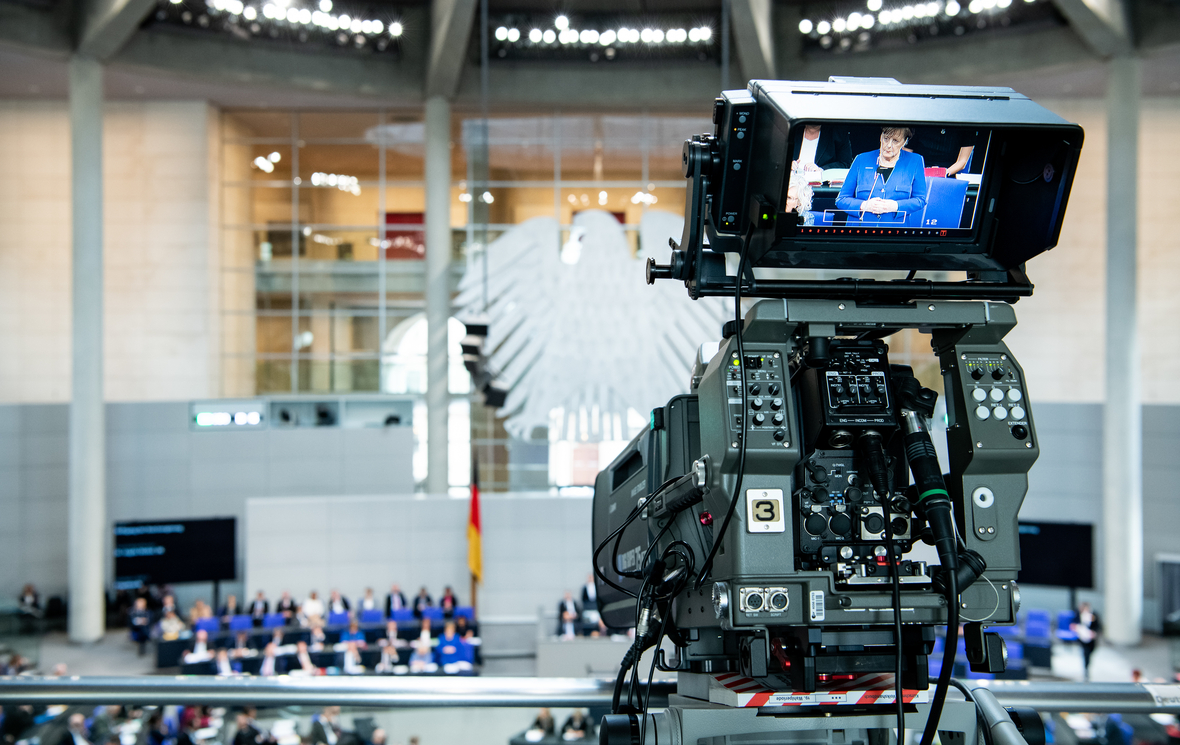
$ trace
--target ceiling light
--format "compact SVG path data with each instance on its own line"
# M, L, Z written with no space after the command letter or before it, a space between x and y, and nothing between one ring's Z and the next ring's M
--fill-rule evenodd
M646 28L641 31L641 40L645 43L651 43L653 38L653 34L652 29Z
M836 18L832 23L832 28L836 33L840 33L844 32L847 28L847 24L844 18Z
M813 23L808 19L803 19L799 24L799 31L804 34L810 34L813 29Z
M580 41L585 44L592 44L597 43L599 36L598 32L594 30L583 30L579 36Z
M266 173L270 173L274 171L274 167L273 163L263 156L258 156L253 160L253 165Z
M825 20L818 23L816 27L817 32L822 35L828 34L832 27L830 23Z
M484 203L490 204L494 202L494 196L489 192L485 191L481 196L481 201L486 202Z
M617 39L616 31L608 29L601 34L598 42L604 46L611 46Z
M980 13L983 9L983 5L981 0L971 0L970 4L968 5L968 9L972 14L976 14Z
M957 0L949 0L944 8L947 15L952 17L957 15L960 12L961 8Z
M874 12L880 11L883 5L882 0L867 0L867 9Z
M508 40L511 44L517 42L520 38L520 33L519 29L512 28L508 30Z
M319 0L318 6L321 11L326 13L330 12L333 8L333 4L332 0Z
M997 0L997 7L1003 9L1009 7L1011 4L1011 0Z
M688 37L689 41L694 42L700 42L700 34L699 29L693 28L688 31Z
M598 201L599 205L606 205L608 200L608 193L605 191L600 191L598 197Z
M460 194L458 198L460 202L467 203L472 202L472 194L464 192Z
M529 31L529 40L534 43L541 43L543 35L541 29L535 28Z
M243 17L247 20L252 21L257 18L257 11L253 6L249 6L244 8L243 13ZM182 0L172 0L172 2L179 2Z
M709 41L712 36L712 31L710 27L700 27L700 37L702 41Z
M578 31L567 28L560 33L558 37L561 44L570 44L578 41Z
M507 39L508 31L506 27L501 26L496 29L494 33L496 39L500 41L504 41Z
M294 8L290 8L286 13L286 19L291 23L297 23L299 16L299 10Z
M566 30L569 26L569 22L568 18L564 15L558 15L554 22L554 26L560 30Z
M403 32L403 27L401 23L396 21L391 23L389 27L389 32L391 36L396 37L400 36Z
M849 31L854 31L860 26L862 19L862 15L858 12L852 12L847 19L847 26Z
M543 39L544 43L551 44L556 41L556 33L552 29L544 30Z

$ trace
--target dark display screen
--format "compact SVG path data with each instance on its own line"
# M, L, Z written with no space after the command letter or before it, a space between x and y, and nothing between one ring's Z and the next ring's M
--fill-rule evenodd
M236 578L236 536L235 517L191 520L167 520L147 522L123 522L114 524L115 584L122 588L138 586L140 582L154 584L232 580Z
M1093 526L1089 524L1063 523L1019 522L1019 536L1021 569L1018 575L1018 582L1025 584L1081 588L1093 588Z
M794 125L783 210L796 216L799 236L929 238L961 239L972 236L978 223L979 195L987 169L991 130L974 127L906 124L823 123Z

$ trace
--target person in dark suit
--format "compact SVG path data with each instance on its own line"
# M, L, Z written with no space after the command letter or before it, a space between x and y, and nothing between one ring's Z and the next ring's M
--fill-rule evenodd
M1076 634L1083 653L1084 678L1089 680L1090 674L1090 662L1096 646L1099 634L1102 630L1102 625L1097 613L1093 611L1089 603L1081 603L1069 628Z
M581 610L569 591L566 591L558 606L558 620L557 635L564 638L572 638L577 635L579 620L581 616Z
M266 599L263 591L259 590L256 595L256 597L249 606L248 611L252 618L254 627L261 627L263 620L269 609L269 603Z
M233 745L261 745L274 742L274 738L260 729L254 719L256 712L253 707L246 707L238 713L236 719L237 731L232 741Z
M836 200L836 207L848 213L849 224L855 223L887 226L920 226L928 194L923 157L904 148L912 133L908 127L884 126L881 133L879 149L859 154L855 157Z
M288 624L298 611L298 605L290 595L288 591L283 591L281 598L276 602L275 613L282 613Z
M427 607L433 607L434 603L425 586L423 586L413 601L413 615L417 618L421 618L423 609Z
M340 709L335 706L328 706L323 709L320 714L314 716L307 740L310 745L337 745L343 733L337 722Z
M348 613L351 609L349 601L341 595L338 590L333 589L331 592L327 610L329 615L336 614Z
M409 607L405 596L400 590L398 585L394 584L386 598L385 609L385 613L386 617L392 617L393 611L397 610L401 610Z
M454 594L451 586L446 586L439 602L439 607L443 612L444 618L448 619L453 618L455 611L459 604L459 600Z
M823 129L820 124L805 124L803 136L795 141L792 154L792 169L818 173L824 170L833 169L849 168L853 159L850 140L847 131L828 125Z
M220 610L218 614L224 627L228 625L232 616L240 614L241 610L239 609L236 596L231 594L227 597L225 605Z
M149 635L152 619L147 607L147 599L139 596L135 601L133 609L130 613L128 620L131 638L138 646L138 655L143 656L146 652L146 646L149 639Z

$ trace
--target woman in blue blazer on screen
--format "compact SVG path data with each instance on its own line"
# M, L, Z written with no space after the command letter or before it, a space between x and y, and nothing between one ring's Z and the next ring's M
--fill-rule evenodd
M882 128L879 150L859 154L854 159L836 201L836 207L849 213L849 222L886 226L892 225L919 227L927 200L927 187L923 157L903 149L912 133L908 127L887 126Z

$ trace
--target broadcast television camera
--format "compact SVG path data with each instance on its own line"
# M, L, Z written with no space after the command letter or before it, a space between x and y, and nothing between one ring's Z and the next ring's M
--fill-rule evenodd
M594 559L600 615L609 627L636 627L636 639L616 682L614 715L604 720L602 742L641 742L650 727L672 732L674 743L742 733L761 742L799 739L796 726L740 717L778 705L847 704L840 711L879 712L881 701L895 706L899 732L907 716L926 726L925 745L939 725L962 620L972 670L1003 672L1004 641L985 626L1014 624L1019 610L1017 516L1039 448L1022 370L1002 339L1016 323L1012 304L1033 291L1023 263L1056 245L1084 132L1008 88L911 86L884 79L833 79L828 82L752 81L746 90L722 92L713 109L714 132L685 142L683 164L689 186L684 233L665 266L648 259L647 280L682 280L691 297L735 296L735 319L724 327L720 344L699 350L689 391L652 410L649 424L596 479L594 502ZM937 395L907 367L890 363L886 338L909 328L929 335L943 375L948 462L940 466L929 432ZM671 638L677 651L652 663L678 672L679 705L654 715L636 697L639 655ZM928 671L938 626L947 626L946 652L933 696ZM780 276L801 268L849 273L836 279ZM865 278L865 272L908 272L902 279ZM730 715L702 707L705 701L732 707ZM741 298L761 298L741 318ZM974 714L957 728L974 736ZM726 270L726 254L737 254L735 274ZM629 671L633 680L625 705L621 698Z

